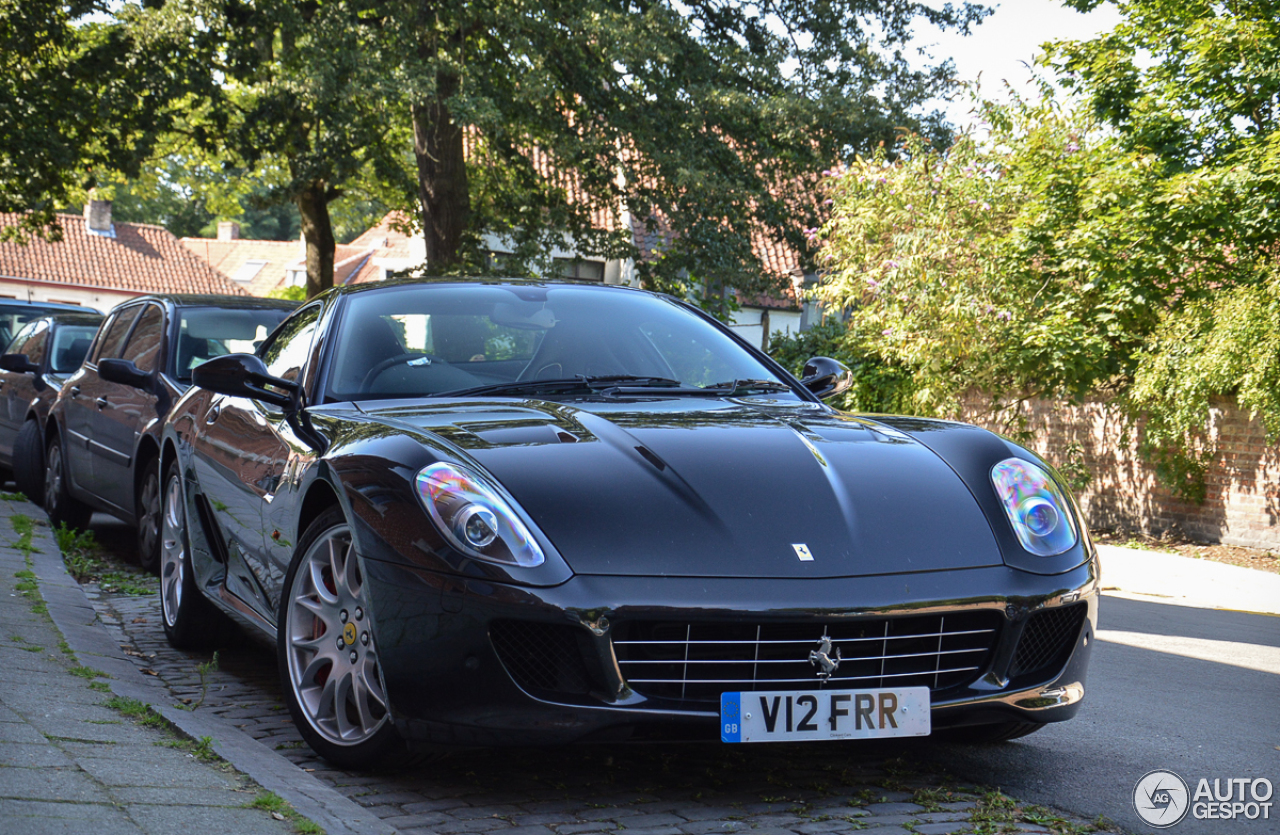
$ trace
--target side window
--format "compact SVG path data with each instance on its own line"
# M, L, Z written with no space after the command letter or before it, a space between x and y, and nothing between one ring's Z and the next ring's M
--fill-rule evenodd
M26 334L28 338L20 352L26 354L30 362L39 366L45 358L50 327L47 321L39 320L27 326L19 335Z
M122 354L122 358L133 362L140 371L149 373L155 369L163 335L163 313L158 305L146 305Z
M21 328L8 344L5 353L26 353L25 347L32 335L37 324L36 322L32 322Z
M297 380L308 357L313 337L322 308L318 304L303 309L285 321L274 334L270 342L263 346L260 355L266 366L269 374L276 377L293 381Z
M124 340L133 321L136 317L139 308L131 307L118 311L103 328L93 355L93 362L106 358L117 358L121 356Z

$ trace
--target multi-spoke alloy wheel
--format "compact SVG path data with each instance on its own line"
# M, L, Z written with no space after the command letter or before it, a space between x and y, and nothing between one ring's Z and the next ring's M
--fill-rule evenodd
M171 629L177 624L183 601L184 583L186 576L186 536L182 505L181 484L176 472L171 474L165 490L161 538L161 563L160 568L161 602L165 625Z
M391 723L364 580L349 528L336 508L317 518L304 536L285 584L278 641L292 709L307 741L326 758L350 766L372 766L405 750Z
M139 490L137 513L137 539L139 564L143 569L154 572L158 570L161 557L161 524L162 506L158 459L152 459L144 472Z
M46 454L45 491L45 508L54 527L61 525L74 529L83 529L87 524L92 512L90 508L71 496L67 491L66 474L60 439L55 435L48 445Z
M168 466L165 476L159 539L162 625L170 644L181 649L211 648L229 643L235 636L235 624L201 594L195 580L180 469L175 461Z

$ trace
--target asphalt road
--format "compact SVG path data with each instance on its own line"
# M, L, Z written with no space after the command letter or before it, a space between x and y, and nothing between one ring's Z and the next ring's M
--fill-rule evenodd
M1107 597L1100 608L1099 641L1092 658L1086 702L1077 718L1010 744L980 747L937 746L932 760L961 777L998 786L1011 796L1067 810L1089 819L1101 813L1130 831L1156 831L1139 820L1130 802L1134 786L1145 773L1157 769L1173 770L1189 783L1193 794L1199 778L1266 777L1280 790L1280 617L1184 607ZM1232 832L1247 835L1280 832L1280 792L1276 793L1270 821L1197 821L1190 815L1170 831L1179 835ZM1201 655L1197 658L1171 654L1170 649ZM1166 635L1194 640L1172 643Z
M1185 607L1106 596L1102 602L1098 643L1094 649L1085 704L1077 717L1015 742L986 746L961 746L930 740L908 741L900 750L923 775L948 772L963 783L998 787L1014 798L1063 810L1090 821L1103 814L1126 832L1156 832L1136 815L1131 802L1135 784L1147 773L1160 768L1175 771L1195 789L1198 779L1265 777L1277 788L1270 820L1200 821L1189 815L1169 832L1175 835L1228 832L1249 835L1280 833L1280 617ZM252 669L237 675L235 701L278 701L270 652L250 644L237 650L241 658L224 654L224 669L239 664ZM736 769L757 758L780 781L792 769L798 782L806 769L835 769L842 758L851 765L863 759L850 749L840 752L808 749L775 758L753 751ZM691 771L676 782L689 789L688 778L724 767L717 753L672 747L670 752L649 750L636 760L688 758ZM364 791L423 797L442 790L423 773L413 778L386 778L387 785L365 784ZM119 523L98 514L93 527L106 548L122 556L132 553L132 531ZM462 757L480 772L504 762L520 773L529 765L530 751L489 759L482 753ZM154 666L161 669L167 649L160 636L133 635L140 648L161 653ZM599 752L548 751L545 763L596 759ZM324 764L302 750L288 752L300 766L325 770ZM584 762L562 778L570 785L599 766ZM296 735L292 728L264 727L260 733ZM866 765L883 762L884 752L867 752ZM487 801L482 790L468 802L483 806Z

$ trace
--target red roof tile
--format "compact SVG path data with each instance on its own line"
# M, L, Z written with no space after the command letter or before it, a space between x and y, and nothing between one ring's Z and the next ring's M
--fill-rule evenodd
M63 230L63 240L52 244L32 235L25 244L0 242L0 277L4 277L134 293L169 292L243 295L245 291L191 252L167 230L155 225L118 222L114 224L115 238L86 232L84 217L61 213L58 218ZM14 213L0 213L0 226L16 225L22 216Z
M252 270L256 262L262 264L247 283L234 281L253 295L263 296L285 283L287 269L300 261L301 247L299 241L267 241L244 239L223 240L199 238L181 238L181 243L190 251L208 263L225 277L235 280L238 274Z

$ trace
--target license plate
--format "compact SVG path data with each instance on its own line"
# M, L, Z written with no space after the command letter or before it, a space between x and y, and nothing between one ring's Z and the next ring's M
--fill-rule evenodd
M729 692L721 694L721 729L723 742L809 741L924 736L930 733L930 698L927 686L892 689L747 692Z

